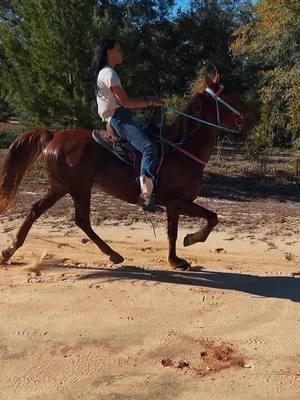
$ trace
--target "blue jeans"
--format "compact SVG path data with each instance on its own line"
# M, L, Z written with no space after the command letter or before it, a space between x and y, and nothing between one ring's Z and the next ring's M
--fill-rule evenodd
M151 141L145 133L132 119L130 114L128 110L120 106L114 113L110 121L110 125L116 132L118 136L130 143L137 150L142 153L142 156L140 172L140 176L144 175L151 178L155 184L156 173L157 148Z

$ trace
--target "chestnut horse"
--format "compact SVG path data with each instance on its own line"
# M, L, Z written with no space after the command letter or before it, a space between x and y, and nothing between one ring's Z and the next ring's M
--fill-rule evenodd
M94 141L90 130L63 130L52 132L46 129L39 128L30 130L13 143L5 157L0 175L0 215L13 204L19 185L26 170L41 152L49 176L47 193L33 205L18 231L12 244L2 251L2 259L5 264L17 250L21 247L34 221L66 194L70 194L74 201L75 209L75 222L109 259L113 263L121 263L124 259L97 235L90 225L90 209L91 191L93 184L98 185L101 190L117 198L133 204L137 203L140 191L133 172L132 168ZM166 207L168 228L168 238L169 242L168 261L171 267L185 269L189 266L188 262L176 256L176 245L179 217L181 215L206 219L206 225L200 230L185 237L184 246L205 241L218 222L217 214L193 202L201 190L204 166L197 163L192 159L176 151L170 151L164 158L159 174L157 188L157 203ZM213 151L218 133L218 129L181 116L168 129L186 137L181 147L207 164ZM242 118L238 118L232 111L220 103L219 108L219 121L223 127L237 131L244 127L255 115L238 99L232 96L221 97L241 113ZM197 93L191 101L186 112L214 124L217 123L215 99L206 93Z

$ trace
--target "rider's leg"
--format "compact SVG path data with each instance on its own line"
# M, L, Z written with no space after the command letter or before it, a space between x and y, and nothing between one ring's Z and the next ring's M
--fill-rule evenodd
M142 153L140 178L141 190L141 194L146 203L150 203L156 177L156 171L157 149L145 133L132 119L128 110L121 108L117 109L110 122L110 124L120 137L130 143L135 148Z

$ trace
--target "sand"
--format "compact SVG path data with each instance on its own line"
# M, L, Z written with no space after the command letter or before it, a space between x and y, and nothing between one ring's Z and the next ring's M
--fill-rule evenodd
M96 232L126 259L122 265L112 265L85 236L62 216L46 215L34 225L24 245L13 257L9 265L0 267L0 353L1 357L0 400L122 399L197 400L300 399L300 233L269 236L270 226L262 226L261 230L245 229L237 232L226 226L211 234L206 243L184 248L182 244L183 237L197 227L196 220L179 230L178 255L189 259L192 267L190 271L171 271L166 264L167 239L164 225L155 223L156 239L150 223L141 222L121 223L115 219L107 219L95 227ZM21 222L17 215L10 216L1 219L0 238L1 248L5 247Z

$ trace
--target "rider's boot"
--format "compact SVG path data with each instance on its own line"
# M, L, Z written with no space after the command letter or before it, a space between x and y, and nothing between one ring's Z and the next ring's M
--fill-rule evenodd
M139 203L142 207L144 211L153 212L157 211L158 207L156 206L155 197L153 191L154 185L152 179L144 175L140 177L141 194L140 197L141 201Z

